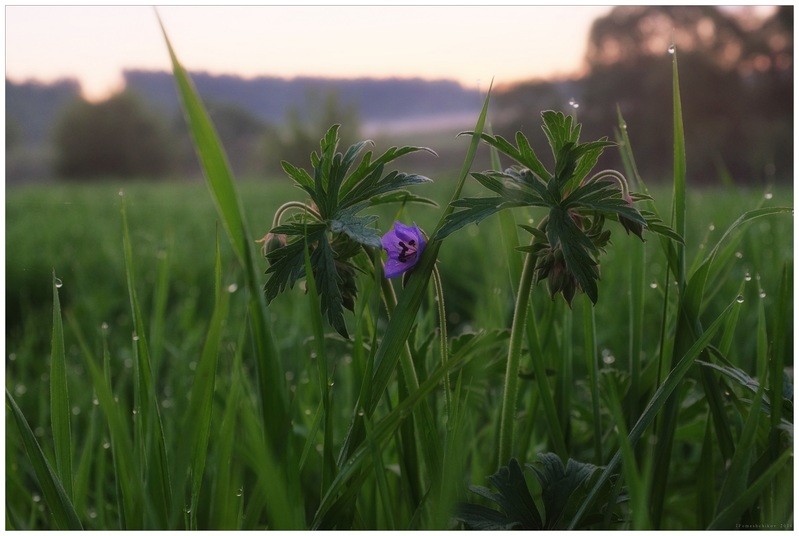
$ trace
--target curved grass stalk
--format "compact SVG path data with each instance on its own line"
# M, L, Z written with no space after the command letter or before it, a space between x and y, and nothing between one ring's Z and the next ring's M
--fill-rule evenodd
M442 367L446 368L448 359L448 339L446 321L446 313L442 283L440 273L437 266L435 266L432 273L437 302L439 321L440 354ZM446 407L446 413L448 417L451 416L452 405L451 390L449 375L444 375L444 383Z
M518 379L523 338L526 324L527 306L530 296L536 259L535 255L527 254L523 267L517 293L509 346L500 423L499 457L498 462L499 466L506 465L512 454L514 431L514 419L518 386Z

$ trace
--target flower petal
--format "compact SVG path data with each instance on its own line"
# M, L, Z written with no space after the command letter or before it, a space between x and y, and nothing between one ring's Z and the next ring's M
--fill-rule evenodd
M402 263L395 258L388 257L390 258L385 262L384 267L384 273L386 278L393 278L401 275L411 266L407 263Z

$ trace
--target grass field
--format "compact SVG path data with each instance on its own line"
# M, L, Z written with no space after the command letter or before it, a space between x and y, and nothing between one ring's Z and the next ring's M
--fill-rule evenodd
M524 206L445 235L446 219L448 199L467 197L459 207L486 206L484 185L513 201L521 194L484 176L457 192L466 171L412 186L414 193L433 198L439 205L369 205L370 224L385 234L396 218L428 231L429 244L404 282L387 280L367 247L333 258L328 237L374 244L374 233L340 208L352 193L371 191L370 204L384 194L363 181L334 179L339 160L324 151L316 166L327 174L316 182L308 175L306 191L334 192L279 229L314 237L286 244L269 256L274 270L291 250L297 284L265 304L268 265L254 241L273 227L273 214L284 202L308 200L287 178L234 183L198 101L173 57L180 89L209 179L207 184L149 182L19 189L6 192L6 529L416 529L483 528L720 529L793 529L793 242L792 189L694 191L677 165L673 185L650 186L655 208L680 236L649 219L643 243L612 220L641 217L606 181L581 180L579 162L596 147L567 145L571 120L548 116L566 129L551 138L557 163L548 183L524 198L551 210ZM585 245L588 236L605 246L596 295L591 299L592 272L571 248ZM333 312L347 261L353 268L358 297L339 325ZM538 284L533 276L542 243L568 259ZM581 292L549 298L548 286L579 271ZM683 158L679 99L675 99L675 163ZM607 212L611 244L592 232ZM523 255L515 247L530 239L524 224L535 237ZM580 191L585 204L563 208Z

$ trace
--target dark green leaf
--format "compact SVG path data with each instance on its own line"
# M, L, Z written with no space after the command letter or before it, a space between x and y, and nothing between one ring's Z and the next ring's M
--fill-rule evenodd
M561 528L562 515L575 495L585 495L587 491L585 484L599 468L593 464L578 462L569 458L565 467L559 456L553 453L542 453L537 456L540 466L529 465L535 472L542 488L542 498L544 503L546 519L546 528L552 529Z
M361 244L377 248L381 248L380 231L368 226L377 220L377 216L373 215L360 217L348 212L341 212L337 218L330 221L330 230L334 232L340 232L345 234L355 241Z
M311 262L313 266L315 279L321 300L321 311L327 314L328 321L335 330L345 338L349 338L343 316L343 301L339 286L340 278L337 272L333 252L325 236L323 234L318 241L318 245L311 255Z

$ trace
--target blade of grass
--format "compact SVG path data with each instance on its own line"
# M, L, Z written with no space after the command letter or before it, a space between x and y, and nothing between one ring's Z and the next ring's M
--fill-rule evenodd
M60 281L53 270L52 278L53 300L53 324L51 342L50 381L50 413L57 474L69 499L73 498L72 452L71 447L72 442L70 425L71 407L69 403L63 328L58 288L60 287Z
M134 323L134 369L136 373L136 380L134 384L134 415L137 421L137 428L140 432L140 443L144 447L142 451L146 461L148 497L155 512L158 528L169 528L172 512L172 489L161 415L155 388L148 343L145 331L145 323L136 294L132 246L130 240L124 197L121 204L121 211L123 227L123 244L126 276L132 316ZM146 439L151 438L152 444Z
M133 463L136 457L132 455L134 451L133 444L122 410L113 393L108 367L105 367L105 372L98 366L85 340L78 322L73 316L68 315L67 319L76 338L92 382L92 386L100 407L104 415L110 438L110 446L113 459L115 482L119 488L121 506L119 510L123 529L141 529L143 513L144 493L138 469Z
M622 455L622 468L630 499L630 505L632 512L632 530L648 530L651 526L648 511L649 504L646 487L643 482L635 457L633 449L627 436L627 430L615 378L607 376L608 408L617 431L619 442L619 448Z
M706 529L711 530L722 530L726 527L732 527L735 523L746 510L751 507L766 487L779 473L787 462L793 457L793 453L791 449L784 450L779 458L765 471L741 494L734 498L733 502L718 514Z
M726 307L718 317L688 350L658 388L649 402L628 436L630 445L634 447L644 432L664 406L671 395L681 382L699 355L710 342L712 338L724 323L727 317L734 308L741 305L734 301ZM621 460L621 451L619 450L607 464L583 503L572 520L568 528L572 530L577 526L586 512L593 504L603 485L612 475Z
M172 63L174 76L186 119L195 142L195 147L218 212L237 258L245 274L246 285L249 292L248 312L255 351L262 419L267 437L267 445L275 456L282 460L277 466L287 475L279 480L290 486L282 492L288 495L293 526L303 526L304 510L303 501L300 494L298 466L295 453L288 444L292 434L288 397L281 363L267 319L265 299L256 275L257 270L251 246L253 242L247 231L240 201L226 157L209 116L198 95L189 76L178 60L164 27L160 24Z
M6 404L10 408L24 445L27 454L35 473L48 508L52 514L57 527L63 530L82 530L82 526L71 502L61 482L45 456L28 423L9 391L6 388Z
M591 394L594 454L594 465L601 466L603 461L602 446L602 434L599 392L599 382L598 355L596 345L596 329L594 309L590 299L586 296L582 303L583 309L583 317L584 347L586 367Z
M215 304L205 341L196 370L184 423L184 437L188 437L188 442L191 480L190 485L189 530L197 530L197 515L199 503L199 496L206 464L211 427L214 391L222 334L228 311L229 293L221 289L221 254L218 235L216 245L215 278Z

